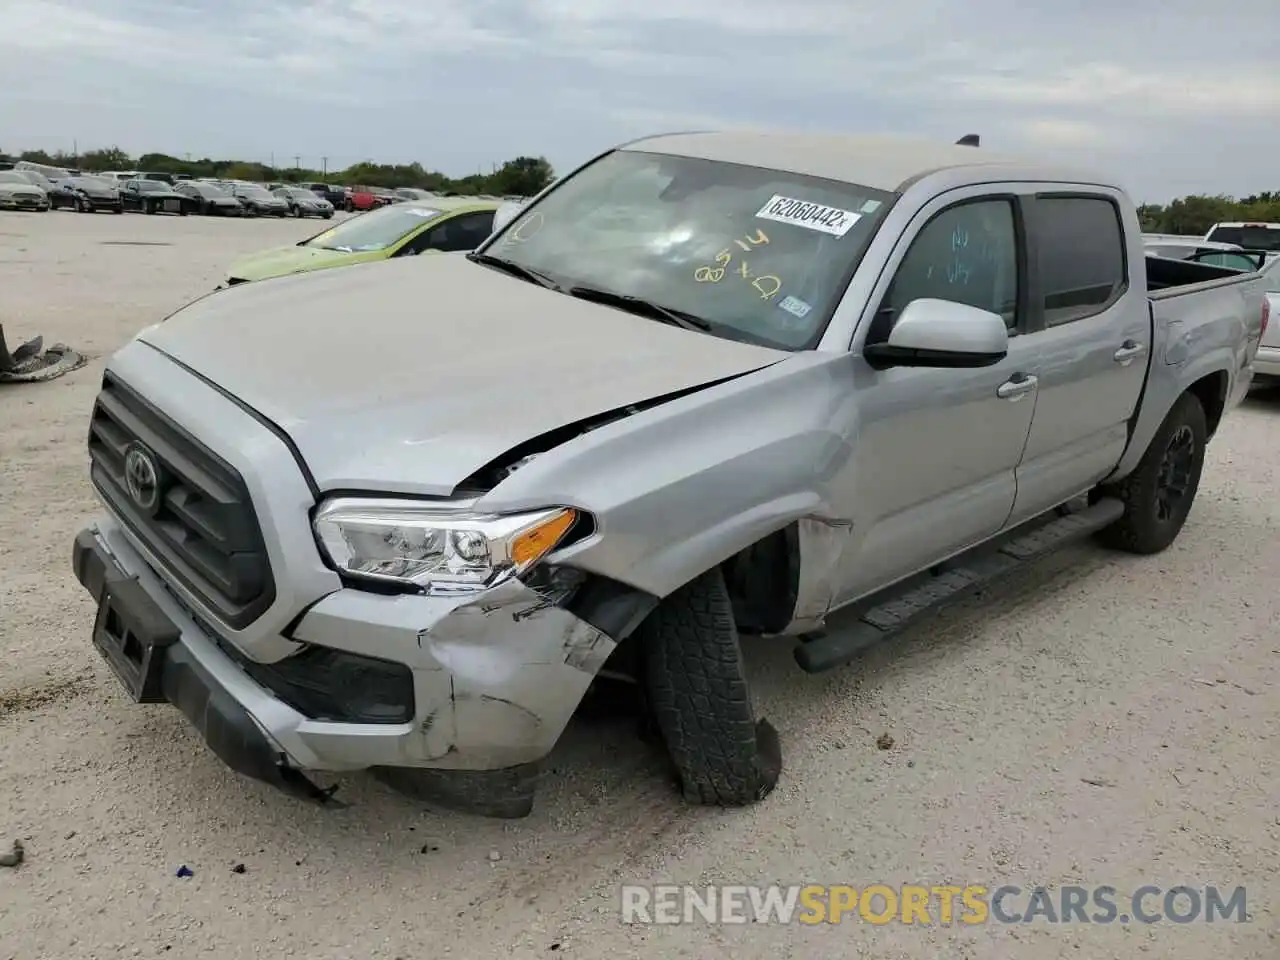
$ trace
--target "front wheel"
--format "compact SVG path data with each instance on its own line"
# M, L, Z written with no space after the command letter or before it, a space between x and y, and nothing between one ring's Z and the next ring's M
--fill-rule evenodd
M651 707L686 801L701 805L746 806L764 799L775 789L781 770L781 753L777 731L766 721L754 717L737 630L724 577L718 568L709 571L664 599L638 630L635 640L642 645L645 681Z
M1177 400L1160 426L1135 470L1120 482L1098 488L1097 495L1122 499L1126 508L1120 519L1099 533L1099 538L1108 546L1135 554L1153 554L1163 551L1176 539L1192 507L1203 468L1208 431L1204 409L1198 398L1187 392Z

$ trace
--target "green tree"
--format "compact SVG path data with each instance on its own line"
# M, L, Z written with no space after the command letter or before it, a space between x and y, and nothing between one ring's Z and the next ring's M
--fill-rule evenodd
M132 167L133 161L131 157L116 145L109 148L90 150L80 155L79 166L83 169L90 171L121 170L127 170Z
M489 184L487 192L502 195L514 194L524 196L531 196L541 191L554 180L554 172L549 162L543 157L533 157L521 156L504 163L500 169L488 178Z

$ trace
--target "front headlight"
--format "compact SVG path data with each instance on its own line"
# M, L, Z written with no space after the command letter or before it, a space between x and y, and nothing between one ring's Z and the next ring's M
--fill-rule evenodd
M409 501L339 498L322 505L312 523L318 542L331 563L341 574L354 578L418 588L427 593L469 593L482 590L527 571L560 543L582 515L570 508L551 508L535 512L501 516L462 512Z

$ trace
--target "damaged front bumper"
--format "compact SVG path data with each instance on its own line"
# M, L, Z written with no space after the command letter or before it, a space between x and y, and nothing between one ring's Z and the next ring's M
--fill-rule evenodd
M308 716L253 679L243 666L244 655L213 634L155 573L115 521L106 517L76 537L74 565L77 577L100 604L94 643L138 702L171 702L184 713L214 751L230 768L298 795L325 798L299 771L346 771L380 767L422 768L471 775L480 771L502 771L537 763L552 749L615 644L612 638L517 579L465 598L378 595L344 587L312 605L288 632L294 642L402 663L412 673L413 721L406 723L350 723Z

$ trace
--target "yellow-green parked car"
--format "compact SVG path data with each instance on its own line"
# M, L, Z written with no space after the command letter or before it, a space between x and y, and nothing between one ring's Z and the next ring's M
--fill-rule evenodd
M491 233L495 213L503 204L499 201L480 201L465 197L440 197L419 201L391 204L350 218L294 245L270 249L246 256L233 263L228 272L228 285L341 266L433 251L447 252L472 250Z

